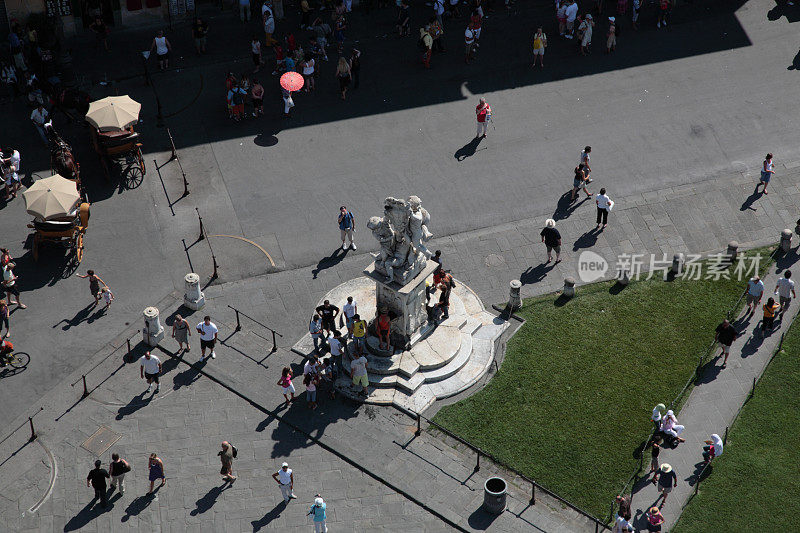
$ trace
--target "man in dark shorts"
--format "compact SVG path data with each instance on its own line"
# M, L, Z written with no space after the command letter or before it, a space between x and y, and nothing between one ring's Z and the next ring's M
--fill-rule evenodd
M94 464L95 468L90 471L87 478L87 487L91 485L94 489L95 493L94 499L99 499L103 508L107 507L108 503L107 496L107 488L106 479L111 477L110 475L106 470L101 468L101 460L96 460Z
M734 340L737 338L738 334L736 330L730 322L726 319L716 327L715 340L720 343L722 350L721 355L724 355L723 367L726 366L728 356L730 352L730 348Z
M335 318L338 316L339 308L330 304L329 300L325 300L322 305L317 307L316 311L320 316L322 320L322 328L330 334L335 328Z
M211 321L210 316L205 316L203 321L198 324L196 328L197 332L200 334L201 344L201 361L205 360L205 353L206 349L210 349L210 357L215 359L216 355L214 349L218 334L218 327Z
M152 390L152 383L155 382L156 386L155 393L159 392L159 376L162 369L161 363L158 357L154 356L148 351L140 358L140 375L142 379L146 379L148 385L147 394Z
M556 251L556 263L560 263L561 239L560 232L555 227L555 220L551 219L547 219L544 227L540 234L544 243L545 243L547 250L547 263L551 262L551 255L552 251Z

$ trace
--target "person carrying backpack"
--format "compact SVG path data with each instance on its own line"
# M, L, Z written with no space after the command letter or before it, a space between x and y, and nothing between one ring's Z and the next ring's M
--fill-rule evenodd
M232 465L233 459L237 457L238 451L235 446L224 440L221 444L221 451L217 453L220 456L222 465L220 472L224 481L231 483L237 479L232 473Z

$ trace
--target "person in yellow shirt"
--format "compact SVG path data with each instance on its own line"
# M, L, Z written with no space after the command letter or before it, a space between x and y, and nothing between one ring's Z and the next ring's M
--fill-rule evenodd
M539 58L540 68L543 68L543 60L545 49L547 45L547 38L541 27L538 27L533 39L533 56L534 54L533 68L536 65L537 57Z
M768 332L772 331L775 316L777 312L780 308L779 304L775 302L774 298L770 297L767 302L767 303L763 305L762 336Z
M358 314L353 315L354 322L353 325L353 337L355 345L355 350L358 355L362 355L367 332L367 325L366 321L362 320Z

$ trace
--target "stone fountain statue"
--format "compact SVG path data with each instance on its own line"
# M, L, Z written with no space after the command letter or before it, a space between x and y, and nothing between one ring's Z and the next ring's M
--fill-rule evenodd
M424 269L431 254L425 244L432 236L427 227L431 217L421 204L419 197L411 196L407 201L391 197L386 197L383 218L374 216L369 219L367 226L381 245L381 250L375 262L375 271L386 275L388 284L395 281L402 285Z

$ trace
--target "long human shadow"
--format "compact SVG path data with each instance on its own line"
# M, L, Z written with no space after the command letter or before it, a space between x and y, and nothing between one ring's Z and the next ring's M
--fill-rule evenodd
M114 506L113 502L109 499L107 507L103 508L100 504L98 499L95 496L87 505L66 523L63 530L65 532L76 531L85 527L94 519L103 514L111 511Z
M776 21L783 17L785 17L789 23L800 21L800 10L798 5L793 6L789 6L786 0L776 0L776 5L767 12L767 19L770 21Z
M221 494L233 485L227 481L221 485L213 487L202 497L196 501L196 508L190 511L190 515L195 516L205 513L213 507Z
M584 195L582 199L578 201L578 199L574 200L571 199L572 191L571 189L561 195L557 203L556 208L552 216L555 221L562 220L567 218L590 198ZM582 193L578 190L578 194Z
M740 208L740 211L745 211L749 210L756 211L757 209L753 207L752 208L753 204L763 196L763 192L759 191L758 185L751 194L743 203Z
M795 56L792 62L792 64L787 67L787 70L800 70L800 49L797 54Z
M251 522L252 527L254 533L259 531L263 528L268 526L273 521L280 517L281 512L288 506L282 499L274 508L267 513L261 518L257 520Z
M476 137L471 139L468 143L457 150L454 154L455 159L460 162L465 160L465 159L474 155L483 138L481 137Z
M136 516L138 515L151 505L155 498L155 495L160 487L157 487L152 494L147 494L139 496L132 500L125 510L125 515L121 518L121 522L127 522L131 516Z
M145 399L148 394L146 390L131 399L128 404L119 408L116 417L117 420L121 420L126 416L128 416L134 413L140 409L148 405L155 398L156 394L155 392L151 392L149 396Z
M523 285L534 284L545 279L547 275L555 266L555 261L551 261L550 263L542 263L534 267L530 267L521 274L519 278L520 281Z
M596 244L598 236L600 235L600 231L595 227L581 235L574 243L573 248L573 252L583 248L590 248Z
M319 273L340 263L347 255L347 250L343 250L339 245L334 252L330 255L321 259L313 270L312 269L313 278L316 279Z

